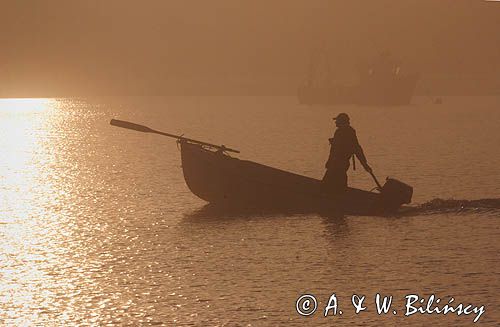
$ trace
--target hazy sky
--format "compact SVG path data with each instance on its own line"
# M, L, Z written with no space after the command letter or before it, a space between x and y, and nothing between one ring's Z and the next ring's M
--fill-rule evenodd
M160 88L163 80L186 75L216 76L237 75L299 75L306 71L312 54L324 47L332 63L340 71L353 69L356 63L387 49L402 59L407 66L424 73L487 72L494 70L500 73L500 3L490 3L477 0L382 0L378 1L258 0L175 1L163 0L134 1L130 0L64 0L2 0L0 15L0 89L15 90L24 86L26 90L51 89L82 90L90 85L130 87L141 81Z

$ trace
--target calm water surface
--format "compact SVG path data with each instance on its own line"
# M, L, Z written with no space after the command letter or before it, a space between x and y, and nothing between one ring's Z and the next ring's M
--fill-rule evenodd
M145 124L153 128L237 148L241 157L320 179L334 126L331 117L341 111L348 112L374 171L381 177L394 176L414 186L416 206L435 199L500 199L500 98L444 98L444 105L432 105L428 99L418 97L411 106L388 108L299 106L293 97L177 97L168 98L132 98L0 100L0 323L8 325L97 325L150 324L212 326L393 325L472 325L473 316L414 315L404 318L404 296L413 293L487 306L480 325L497 326L500 320L500 205L479 205L462 208L456 202L446 205L432 204L429 210L418 209L400 217L361 217L327 218L314 215L249 215L214 212L188 191L183 179L179 152L173 139L111 127L108 122L113 117ZM295 311L295 300L304 292L316 295L320 309L313 317L301 318ZM398 315L377 316L372 302L376 292L393 295ZM323 318L320 312L333 292L337 293L343 316ZM353 293L368 295L368 311L355 316L349 299ZM373 183L362 170L350 171L350 185L371 190Z

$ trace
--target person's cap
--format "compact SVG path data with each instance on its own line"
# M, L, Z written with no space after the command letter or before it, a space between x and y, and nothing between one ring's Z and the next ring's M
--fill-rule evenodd
M349 116L345 113L341 113L332 119L342 123L348 123L350 120Z

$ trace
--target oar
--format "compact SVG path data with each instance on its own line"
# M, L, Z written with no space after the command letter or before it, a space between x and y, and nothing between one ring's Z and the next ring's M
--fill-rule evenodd
M220 150L233 152L240 153L240 151L234 149L228 148L223 145L216 145L209 143L188 138L181 136L163 132L152 129L146 126L121 120L111 119L110 123L111 125L119 127L147 133L153 133L174 138L179 139L177 140L185 141L215 148Z

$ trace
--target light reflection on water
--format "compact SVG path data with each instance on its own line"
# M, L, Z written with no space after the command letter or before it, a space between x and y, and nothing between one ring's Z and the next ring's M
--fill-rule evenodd
M75 171L71 169L77 165L68 154L62 151L72 136L71 130L61 128L66 123L67 115L63 112L66 102L49 99L10 99L0 101L0 146L2 150L2 159L0 163L0 191L1 201L0 238L1 273L0 295L2 306L0 313L0 320L15 325L37 322L50 322L61 325L65 320L77 321L85 317L89 322L99 315L93 314L89 315L82 312L82 301L95 305L95 301L80 295L85 288L87 293L93 289L99 294L99 289L92 276L92 261L86 255L86 246L78 235L80 232L74 218L81 218L71 210L74 203L74 185Z
M436 293L479 304L499 305L494 293L500 289L498 274L499 233L498 212L452 212L395 218L351 217L333 219L311 215L256 215L213 212L189 193L183 179L175 141L109 127L109 118L120 118L147 124L155 128L240 148L244 157L315 177L321 176L328 145L319 142L330 137L332 112L340 108L302 108L289 98L214 98L32 99L0 99L0 322L13 325L32 324L56 325L148 323L188 325L302 325L304 321L294 313L294 301L301 292L311 291L324 301L333 290L346 299L353 292L372 294L381 291L401 297L408 292ZM438 194L467 198L496 197L500 180L493 158L500 159L500 153L483 154L473 146L479 140L491 149L500 140L498 111L491 110L498 101L475 109L471 119L470 109L457 103L437 108L425 104L399 108L341 108L352 114L366 150L377 171L393 173L416 186L416 200L422 203ZM417 317L411 320L393 317L380 320L376 315L355 316L350 312L341 318L343 323L436 324L469 324L470 318ZM358 171L351 175L352 184L371 189L370 179ZM391 115L392 126L383 120L378 127L370 125L375 118ZM313 317L314 323L332 326L337 320ZM492 323L498 315L490 308L482 323ZM438 151L437 161L421 153L420 148ZM414 128L408 121L423 120L427 125ZM471 140L460 137L463 129L476 136ZM396 130L400 138L395 139L388 130ZM243 110L235 117L235 106ZM458 152L466 148L472 156ZM424 128L423 137L415 137ZM391 152L384 144L391 144Z

